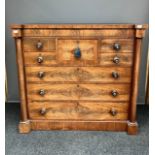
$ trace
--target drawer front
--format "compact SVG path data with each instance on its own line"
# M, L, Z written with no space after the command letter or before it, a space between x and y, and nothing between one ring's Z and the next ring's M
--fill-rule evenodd
M102 102L85 102L79 101L81 102L41 102L43 103L35 102L30 102L29 105L29 117L32 119L44 119L67 120L127 120L128 118L128 103L122 103Z
M100 54L100 58L99 62L100 60L100 65L103 66L126 66L131 67L133 64L133 53L102 53Z
M114 39L110 38L112 39L105 39L101 40L100 47L100 51L102 52L106 52L111 53L109 52L114 53L112 52L117 53L122 52L124 53L129 52L133 52L134 50L134 39Z
M35 65L39 66L48 65L56 65L57 63L56 53L54 52L44 52L46 53L42 52L25 52L24 55L25 65Z
M129 101L130 87L130 85L128 84L27 84L27 88L28 100L34 100L38 101L49 100L91 100L95 101L99 100L104 101Z
M50 51L55 51L56 49L56 41L55 39L47 38L32 38L34 37L30 38L29 37L27 38L23 38L23 49L26 53L27 52L44 51L42 52Z
M58 63L57 58L57 57L56 53L52 52L25 52L24 55L25 65L29 65L46 66L54 66L59 65L60 67L63 63L63 66L96 66L98 65L103 66L126 66L131 67L133 64L133 53L116 53L118 54L112 53L100 53L99 61L98 61L96 65L96 63L96 62L95 58L92 58L92 60L75 60L77 59L65 61L60 61L60 58ZM40 63L38 59L42 59L42 61Z
M131 81L131 68L126 68L114 67L108 68L110 67L26 67L26 72L27 82L45 82L62 83L66 82L93 83L130 83Z
M64 40L60 39L59 41L58 39L58 52L58 58L59 64L81 64L94 63L94 65L97 61L97 53L98 41L96 40Z
M55 29L24 29L23 32L23 36L28 37L37 37L41 36L48 37L107 37L116 38L114 37L121 38L134 38L134 30L132 29L126 29L122 30L118 29L103 29L99 30L83 29L78 30L72 29L63 29L59 30Z

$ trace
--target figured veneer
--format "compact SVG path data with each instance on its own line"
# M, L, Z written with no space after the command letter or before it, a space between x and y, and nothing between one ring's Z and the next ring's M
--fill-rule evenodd
M30 117L31 119L48 120L52 119L57 120L127 120L128 116L128 108L129 106L127 102L120 103L108 102L99 102L95 101L91 102L85 101L86 102L82 101L76 102L78 101L71 101L63 102L57 101L59 102L51 102L53 103L48 102L44 102L41 104L38 102L29 102L29 111ZM42 116L41 112L43 112L40 110L44 110L44 114ZM113 115L112 110L116 112L116 114L114 114Z
M132 69L130 67L128 68L119 67L119 69L117 66L113 67L109 70L109 67L46 67L42 68L42 66L39 66L35 67L25 67L27 80L28 83L37 82L35 83L41 82L60 83L73 83L77 82L82 83L125 83L131 83L131 71ZM39 76L38 74L44 74ZM114 74L118 74L116 75L114 77ZM40 79L40 76L44 76L42 77Z
M94 100L99 101L97 100L106 101L129 101L130 85L128 84L51 84L50 88L49 85L50 84L38 84L40 85L34 84L27 84L27 92L28 100L91 100L89 101ZM112 93L113 90L115 90L119 93L118 94L115 98ZM42 88L45 92L45 94L44 96L40 95L40 90L42 90Z
M142 39L148 26L146 24L142 25L126 24L22 24L24 25L16 24L11 26L12 30L12 35L15 39L16 47L21 103L21 119L19 125L19 133L27 133L33 130L93 130L116 131L125 131L132 135L137 134L138 126L136 119L136 102L138 90L138 84L140 59Z
M52 38L35 38L31 37L33 38L27 37L29 38L23 38L23 48L24 52L35 52L42 51L47 52L45 51L50 52L48 51L53 52L56 50L56 40Z

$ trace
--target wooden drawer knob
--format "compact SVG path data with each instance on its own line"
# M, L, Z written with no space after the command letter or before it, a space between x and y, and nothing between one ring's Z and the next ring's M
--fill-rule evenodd
M119 74L116 72L112 72L112 77L116 79L120 78L119 77Z
M36 45L36 47L39 51L40 50L43 48L43 43L39 41L38 41Z
M39 73L38 71L38 76L40 79L44 77L45 75L45 73L41 71Z
M116 90L111 90L113 91L111 93L113 97L115 97L119 94L118 93Z
M114 50L119 51L121 49L121 45L118 43L114 43L113 48Z
M113 107L110 111L110 113L112 116L116 116L117 114L117 109L116 111Z
M43 57L42 56L38 56L37 61L40 65L43 61Z
M42 115L45 115L47 111L46 108L42 108L40 111L41 116Z
M40 89L42 90L39 90L39 94L42 96L44 96L46 93L44 89Z
M113 62L117 64L120 62L120 58L117 56L116 55L113 59Z

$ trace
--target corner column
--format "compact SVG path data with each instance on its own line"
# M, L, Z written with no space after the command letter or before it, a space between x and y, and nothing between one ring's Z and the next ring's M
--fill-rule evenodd
M20 100L20 109L21 115L20 113L21 119L19 125L19 132L22 133L26 133L30 132L31 128L30 125L30 121L28 120L27 107L26 89L25 78L25 74L24 63L22 47L22 29L12 29L12 35L15 39L16 47L16 58L18 69L18 78L19 84Z
M132 80L131 97L130 100L130 114L129 119L128 126L127 130L128 134L134 135L137 134L138 130L138 126L136 118L137 104L138 89L139 77L140 60L141 58L141 50L142 38L143 38L145 34L145 29L147 29L142 26L144 25L135 25L135 46L133 62L135 63L133 65Z

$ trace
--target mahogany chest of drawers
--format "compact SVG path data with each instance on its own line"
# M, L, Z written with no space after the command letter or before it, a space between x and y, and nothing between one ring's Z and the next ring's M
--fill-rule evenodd
M55 24L27 24L23 25L12 25L12 35L15 39L16 46L17 60L19 75L19 81L21 101L21 120L19 124L19 133L27 133L33 130L92 130L115 131L126 131L130 134L136 134L138 126L136 120L136 102L137 96L141 47L142 39L144 36L147 25L121 24Z

